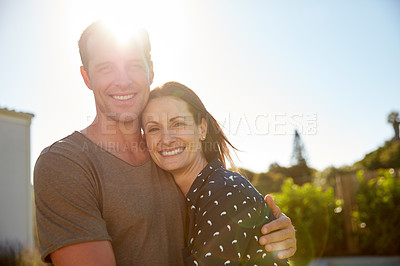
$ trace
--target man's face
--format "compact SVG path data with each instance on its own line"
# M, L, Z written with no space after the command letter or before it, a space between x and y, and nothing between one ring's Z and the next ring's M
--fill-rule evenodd
M121 122L129 122L138 119L148 100L149 94L149 86L151 85L154 75L151 67L147 63L142 50L136 45L131 43L123 45L115 42L101 40L92 35L87 42L89 59L87 72L81 69L82 75L88 88L92 90L95 98L97 114L100 120L106 118Z

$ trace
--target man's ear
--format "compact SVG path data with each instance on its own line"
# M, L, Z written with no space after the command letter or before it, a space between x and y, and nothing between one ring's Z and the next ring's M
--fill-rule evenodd
M89 77L87 72L85 70L83 66L81 66L80 69L81 74L87 87L91 90L92 90Z
M150 86L153 82L154 76L153 64L153 61L151 61L151 66L149 72L149 80Z

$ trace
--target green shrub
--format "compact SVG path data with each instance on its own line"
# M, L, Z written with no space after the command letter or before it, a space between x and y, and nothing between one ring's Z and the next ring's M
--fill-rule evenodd
M353 216L360 229L359 242L360 240L360 248L363 254L391 255L400 254L400 230L397 229L400 224L400 179L395 177L395 172L393 169L389 170L381 170L378 177L366 181L361 170L359 176L360 187L357 195L358 211L354 212Z
M292 219L292 222L296 229L297 251L293 258L294 265L307 265L309 261L314 258L321 257L327 245L328 239L333 238L329 236L330 233L336 234L343 238L343 230L341 225L336 224L331 222L335 220L335 211L340 214L342 201L335 201L332 187L324 191L320 188L307 183L302 186L295 185L292 179L288 178L284 183L282 187L282 193L274 194L275 201L280 207L282 211ZM334 231L332 228L336 228Z

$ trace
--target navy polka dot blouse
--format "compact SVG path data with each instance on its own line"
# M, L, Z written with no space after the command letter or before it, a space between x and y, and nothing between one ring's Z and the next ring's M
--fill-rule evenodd
M248 180L239 174L225 169L219 160L215 159L206 166L198 176L192 185L187 195L187 202L190 212L187 245L184 251L185 265L288 265L287 260L278 260L275 254L266 252L263 246L258 243L262 225L269 222L275 218L266 204L262 195L252 186Z

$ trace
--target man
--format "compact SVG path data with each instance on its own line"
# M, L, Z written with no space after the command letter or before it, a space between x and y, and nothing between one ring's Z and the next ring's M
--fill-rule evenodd
M95 22L84 31L79 42L79 46L82 62L81 73L87 87L93 91L96 105L96 117L93 123L80 132L76 132L44 149L35 166L34 177L37 224L42 258L57 265L183 265L182 253L186 224L186 204L184 198L171 177L157 167L150 158L142 138L139 117L147 102L154 74L150 54L150 44L147 32L140 31L126 42L119 42L115 35L101 22ZM277 206L270 207L279 219L265 226L263 233L271 233L259 239L261 244L266 245L268 251L283 250L281 255L288 257L294 254L296 247L293 227L289 219L282 214ZM273 204L269 198L269 205Z

